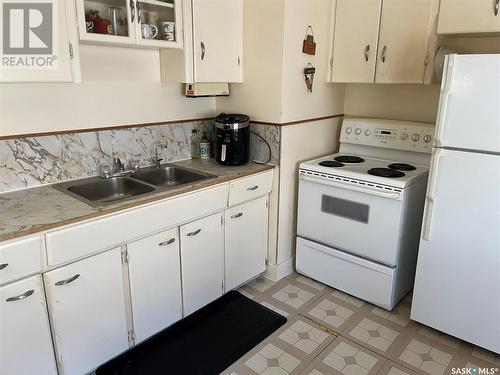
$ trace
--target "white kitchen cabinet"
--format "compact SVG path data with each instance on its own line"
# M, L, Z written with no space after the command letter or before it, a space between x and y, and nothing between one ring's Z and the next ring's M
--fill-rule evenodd
M138 46L154 48L182 48L182 9L180 0L163 1L155 0L76 0L76 21L78 28L80 41L92 44ZM174 40L166 40L167 36L163 31L163 22L172 22L174 27Z
M375 80L378 83L423 83L426 64L428 42L432 20L431 16L432 0L383 0L379 40L378 57Z
M243 62L243 0L185 0L183 6L183 23L184 47L183 51L161 50L161 61L162 81L167 82L201 83L222 82L242 82Z
M225 212L225 290L228 291L237 287L262 273L266 270L266 260L268 240L268 220L267 195L258 199L229 208Z
M94 256L75 262L48 272L44 274L45 285L57 356L59 363L59 369L62 374L83 374L89 372L101 364L125 350L129 347L121 253L121 248L116 248Z
M363 0L359 1L345 0L336 0L335 25L335 32L334 37L332 62L333 66L332 73L332 81L337 82L374 82L375 68L377 55L378 35L382 0Z
M342 0L337 0L334 14L333 43L331 62L331 82L414 83L424 83L427 64L429 59L433 52L429 50L431 46L430 42L433 28L434 4L435 0L362 0L358 1Z
M132 310L135 339L136 344L140 342L182 318L182 307L180 265L178 227L153 235L127 245Z
M438 34L457 34L480 33L500 33L500 2L497 0L441 0L440 4L437 31Z
M0 291L0 374L16 374L22 375L27 374L57 374L52 342L48 319L44 294L41 277L38 275L1 287Z
M57 0L48 0L44 3L50 2L51 8L43 10L37 9L37 4L32 2L32 9L16 8L16 3L3 3L0 9L0 19L7 20L12 25L8 29L11 33L0 38L0 78L0 83L35 82L71 82L79 79L73 73L72 51L75 46L70 39L70 33L68 29L66 9L68 4L67 0L63 1ZM38 37L36 31L30 31L31 38L19 39L15 35L23 35L24 26L23 19L29 20L28 14L33 17L41 17L41 27L52 18L52 25L47 26L54 31L47 37ZM44 12L52 9L51 15L47 16ZM8 9L8 14L2 13ZM31 48L33 52L25 51Z
M183 299L184 315L188 315L221 296L223 292L223 250L222 217L220 212L184 225L180 226L181 252L181 266Z

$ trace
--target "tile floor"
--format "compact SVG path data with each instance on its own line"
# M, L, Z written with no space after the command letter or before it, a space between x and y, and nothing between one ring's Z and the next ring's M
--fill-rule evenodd
M239 289L241 293L288 318L288 322L223 372L224 375L279 375L296 374L319 375L337 374L350 375L417 375L445 375L452 373L451 368L477 367L498 368L492 374L500 374L500 356L410 320L411 295L406 296L391 313L387 311L298 274L294 273L276 283L264 278L258 278Z

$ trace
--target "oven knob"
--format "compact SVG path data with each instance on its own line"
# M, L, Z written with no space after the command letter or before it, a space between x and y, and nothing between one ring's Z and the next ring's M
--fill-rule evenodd
M431 139L432 139L430 135L425 135L423 139L425 143L426 142L427 143L431 141Z
M408 137L408 133L402 133L401 135L401 139L403 140L407 140L409 136Z
M418 141L420 139L420 135L416 133L415 132L412 136L412 140L414 141Z
M353 131L352 130L350 127L347 127L345 130L346 133L349 134Z
M366 129L364 133L367 137L368 136L371 134L371 130L370 129Z
M360 128L356 128L355 130L355 134L357 135L361 134L361 129Z

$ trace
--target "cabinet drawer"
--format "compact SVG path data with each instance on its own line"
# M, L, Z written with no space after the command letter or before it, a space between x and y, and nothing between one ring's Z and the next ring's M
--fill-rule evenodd
M18 240L8 241L0 244L0 285L41 271L42 265L41 259L42 251L42 242L41 237L37 236Z
M273 171L262 173L231 182L229 186L229 198L228 205L232 206L236 204L251 200L264 195L270 192L272 188L273 176Z
M49 265L57 265L102 250L108 249L154 232L215 212L224 208L227 194L227 185L221 185L209 189L141 207L126 212L76 225L46 234L47 248L47 260Z
M313 242L301 238L297 238L296 261L296 268L298 272L345 292L353 295L374 304L390 310L393 308L393 287L395 280L395 268L388 267Z

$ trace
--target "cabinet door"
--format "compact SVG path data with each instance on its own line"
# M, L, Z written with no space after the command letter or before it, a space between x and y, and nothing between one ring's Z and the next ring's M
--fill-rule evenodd
M89 372L101 364L115 356L129 347L124 288L120 247L80 261L67 265L44 274L45 284L49 308L49 312L52 321L57 355L60 371L64 374L83 374Z
M88 42L115 45L121 45L125 44L132 45L136 44L136 25L139 21L138 16L138 9L135 0L76 0L77 19L78 25L79 37L82 42Z
M223 255L221 214L218 213L213 215L203 218L180 227L181 248L182 281L183 297L184 315L188 315L221 296L223 289Z
M332 82L374 82L378 34L381 6L381 0L337 0L335 19L332 78Z
M431 14L432 0L384 0L383 3L380 32L378 53L375 83L423 83L427 50L427 46L431 24Z
M266 267L265 260L266 260L268 240L268 222L267 197L261 197L261 198L227 209L225 213L225 290L228 291L257 276L265 271Z
M195 82L242 82L242 66L243 26L243 0L192 0L194 59Z
M437 30L437 34L448 34L500 32L500 2L496 0L440 0L440 7Z
M12 283L0 288L0 374L57 374L50 330L47 315L43 288L40 276L34 276L18 282Z
M24 2L19 4L15 2L3 3L0 9L0 19L8 21L9 26L3 25L9 32L0 39L0 82L4 83L13 82L72 82L72 69L67 25L65 1L53 0L47 0L50 4L38 4L34 2ZM36 24L40 23L40 27L31 29L31 23ZM25 34L30 36L23 39L18 36Z
M180 0L161 1L141 0L136 0L136 6L138 7L141 17L137 18L137 22L135 23L137 43L140 45L163 48L182 48L183 44L182 37L182 8Z
M134 328L136 343L140 342L170 325L182 317L181 296L180 262L179 251L178 228L174 228L129 244L127 245L129 258L128 266L129 270L131 296Z

